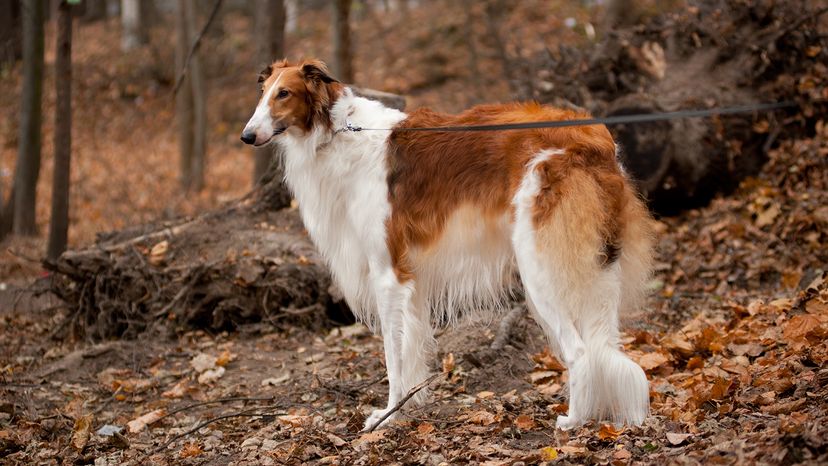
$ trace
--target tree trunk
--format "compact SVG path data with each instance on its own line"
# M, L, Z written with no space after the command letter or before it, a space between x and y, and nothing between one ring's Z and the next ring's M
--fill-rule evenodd
M283 57L284 53L285 33L286 18L287 14L284 0L256 0L254 15L255 19L254 36L268 39L257 41L256 64L257 69L263 68L268 65L274 60ZM258 183L268 169L272 161L281 157L280 149L269 146L261 148L254 148L254 165L253 180L254 184ZM285 186L285 194L278 197L289 203L291 198Z
M351 0L333 0L333 44L334 52L333 71L335 76L343 82L350 83L354 82L351 43L349 19L352 1Z
M43 83L44 51L44 3L40 0L28 0L23 3L23 84L19 148L14 182L12 230L17 234L32 235L36 233L36 188L40 170L41 152L42 89Z
M179 129L179 145L180 149L179 166L179 173L181 186L185 190L189 190L192 179L192 166L194 134L193 121L193 97L190 80L191 73L185 73L182 84L176 96L176 111ZM183 69L190 45L188 30L186 22L185 5L185 0L178 0L176 4L177 8L175 14L177 34L176 49L176 75Z
M0 0L0 66L8 63L12 63L22 57L22 40L21 17L20 4L18 0Z
M188 72L190 79L193 107L193 148L191 162L191 187L198 192L204 187L204 175L206 160L206 138L207 126L206 103L206 89L202 67L198 51L196 51L191 58ZM185 18L187 35L189 44L193 44L196 39L197 28L196 23L196 5L195 0L185 0Z
M85 0L79 6L83 6L83 12L79 13L76 10L75 14L81 14L83 21L90 22L101 20L106 18L107 14L107 7L106 0ZM73 10L79 9L77 6Z
M56 102L54 144L54 167L51 218L47 252L48 259L57 259L66 248L68 231L69 217L71 143L72 112L71 99L72 64L71 59L72 31L72 6L65 0L61 0L57 16L56 60L55 62Z
M140 0L122 0L121 7L122 36L121 41L121 49L126 52L139 46L146 41L141 36L141 11Z

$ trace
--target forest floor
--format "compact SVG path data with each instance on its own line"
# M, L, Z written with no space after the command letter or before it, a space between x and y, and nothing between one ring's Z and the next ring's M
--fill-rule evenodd
M548 352L536 326L526 317L519 322L505 349L495 352L489 348L498 326L474 323L441 332L431 399L422 407L404 410L403 420L371 433L359 432L368 411L384 403L385 387L381 340L359 325L317 331L270 323L244 326L232 333L187 332L173 337L149 333L136 340L97 343L57 342L49 338L61 317L48 298L4 291L0 328L1 366L0 453L8 463L183 464L533 464L546 462L635 464L816 464L828 461L828 286L825 243L828 226L828 133L822 126L815 138L785 143L774 152L762 176L747 181L733 197L716 199L711 206L660 221L658 266L645 312L627 317L623 342L628 352L646 369L651 382L652 416L639 428L593 423L569 432L555 430L555 417L566 410L566 372Z
M555 417L566 410L566 372L547 350L539 330L528 317L519 321L504 350L490 350L498 325L472 323L440 332L432 395L423 407L403 410L403 420L371 433L359 432L367 412L384 404L386 386L381 341L361 325L313 330L279 323L250 324L229 333L211 334L198 330L175 334L149 332L136 340L95 342L52 339L64 313L52 298L28 294L28 286L42 271L35 259L43 248L38 239L4 243L0 267L0 462L11 464L467 464L608 463L619 464L820 464L828 462L828 221L828 128L820 126L813 138L785 142L775 150L759 178L746 180L737 192L702 209L659 220L658 262L645 310L625 319L624 346L646 371L651 383L652 414L641 428L595 423L567 432L555 429ZM198 195L176 195L172 109L151 83L152 68L143 64L130 74L130 63L153 57L150 48L119 58L88 45L78 50L78 75L90 77L78 86L78 121L94 121L78 130L78 172L73 172L74 243L84 244L97 232L165 217L191 214L241 195L250 186L251 155L235 144L236 134L228 122L244 121L255 97L252 85L231 87L215 103L207 190ZM117 27L104 23L79 29L78 40L101 44L117 40ZM13 125L0 122L0 159L6 168L16 145ZM0 107L14 112L15 74L0 78ZM373 87L410 94L412 88L387 85L368 75L364 80ZM224 25L226 35L245 28L229 18ZM439 99L436 93L417 96L419 104ZM238 40L225 40L224 47L246 49ZM447 111L469 103L445 101ZM38 206L41 220L49 208ZM234 48L215 55L233 56ZM42 177L49 179L48 160Z

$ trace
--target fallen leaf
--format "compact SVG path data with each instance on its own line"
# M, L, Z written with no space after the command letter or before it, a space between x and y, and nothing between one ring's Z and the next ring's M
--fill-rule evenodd
M646 371L649 371L662 366L663 365L668 362L669 358L665 354L657 352L647 353L641 356L638 360L639 365Z
M137 433L143 430L146 426L156 422L166 414L166 409L157 409L132 420L127 423L127 428L130 433Z
M522 430L526 431L534 429L536 425L534 421L531 416L525 415L519 415L514 422L515 426Z
M290 373L286 373L279 377L275 378L269 378L262 380L261 385L264 386L278 386L286 382L290 379L291 375Z
M449 353L442 359L442 367L444 373L449 373L453 371L455 367L455 358L453 353Z
M198 378L198 382L201 384L211 384L215 382L224 375L225 371L224 367L217 367L214 369L210 369L202 373Z
M477 397L481 399L485 399L493 397L495 394L494 392L488 391L482 391L477 394Z
M167 390L162 393L162 397L169 398L179 398L183 397L186 393L189 383L187 379L182 379L171 388Z
M336 447L340 447L346 444L347 442L341 438L333 434L329 433L326 436L331 443Z
M807 334L817 328L821 322L816 316L809 314L801 314L791 318L784 326L783 337L790 343L800 343L804 342Z
M549 447L545 447L540 450L540 456L543 461L552 461L558 458L558 452L556 448L551 446Z
M73 433L71 442L73 447L78 451L82 451L88 443L90 436L90 432L92 419L92 415L86 415L78 418L75 421L73 429Z
M668 441L671 445L676 446L680 445L689 439L693 434L677 433L667 432L666 437Z
M220 354L216 360L215 365L223 367L227 365L231 360L235 359L235 355L231 354L227 349Z
M497 420L496 416L492 413L482 410L472 413L469 417L469 421L476 424L485 425L490 425L498 421Z
M153 246L150 252L149 258L149 262L153 265L159 265L164 262L167 253L169 248L169 244L167 240L163 240Z
M616 451L613 455L614 459L622 461L630 459L632 455L629 451L623 448L621 449Z
M598 435L599 439L604 440L616 440L624 430L623 426L620 428L616 428L611 424L602 424L599 430Z
M426 435L432 433L435 429L434 425L426 422L427 423L422 423L417 427L417 431L419 435Z
M204 353L200 353L191 360L190 364L197 373L201 373L212 368L216 367L217 357Z
M532 360L542 369L548 371L556 371L561 372L566 369L551 352L548 347L544 347L543 351L532 355Z
M185 458L194 457L199 455L203 453L202 448L196 443L187 443L182 449L180 455L181 458Z

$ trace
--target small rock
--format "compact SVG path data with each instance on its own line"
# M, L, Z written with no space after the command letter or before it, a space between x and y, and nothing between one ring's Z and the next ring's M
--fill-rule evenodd
M122 427L114 425L107 424L100 427L96 432L97 435L104 436L109 437L107 436L112 436L116 433L120 433L123 429Z

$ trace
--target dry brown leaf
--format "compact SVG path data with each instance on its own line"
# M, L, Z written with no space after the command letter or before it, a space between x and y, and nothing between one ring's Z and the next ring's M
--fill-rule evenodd
M197 456L203 453L202 448L198 444L193 442L194 443L187 443L182 449L180 453L180 458L188 458Z
M469 417L469 421L476 424L485 425L490 425L497 422L497 417L492 413L482 410L472 413Z
M710 394L710 399L717 400L722 400L726 398L730 389L733 383L730 379L718 378L714 383L711 389Z
M182 379L171 388L167 390L162 393L162 397L169 398L179 398L183 397L186 393L189 383L188 379Z
M453 371L455 367L455 359L454 354L450 352L443 358L442 363L443 373L449 373Z
M417 430L418 434L423 435L427 435L433 432L435 429L434 425L426 422L427 423L421 423L417 428Z
M218 358L214 356L204 353L200 353L191 360L190 363L191 367L199 374L215 367L218 360Z
M148 261L153 265L159 265L164 262L167 253L169 248L169 244L167 240L163 240L153 246L150 252Z
M799 343L804 342L808 333L811 332L821 325L821 321L816 316L809 314L801 314L791 318L784 326L783 337L790 343Z
M81 451L85 448L89 440L92 421L92 415L86 415L77 418L74 424L71 444L76 450Z
M669 359L665 354L657 352L647 353L638 358L638 363L645 371L649 371L659 367L667 363Z
M624 427L617 428L611 424L602 424L599 430L598 435L599 439L604 440L610 440L614 441L625 431Z
M347 442L341 438L333 434L329 433L325 435L331 443L336 447L340 447L346 444Z
M532 355L532 360L542 369L548 371L554 371L561 372L565 370L565 368L551 352L548 347L544 347L543 351Z
M166 414L166 409L157 409L132 420L127 423L127 426L130 433L137 433L143 430L146 426L156 422Z
M534 421L531 416L525 415L519 415L514 422L515 426L522 430L526 431L534 429L536 425Z
M666 435L667 440L671 445L676 446L680 445L689 439L693 434L677 433L668 432Z

